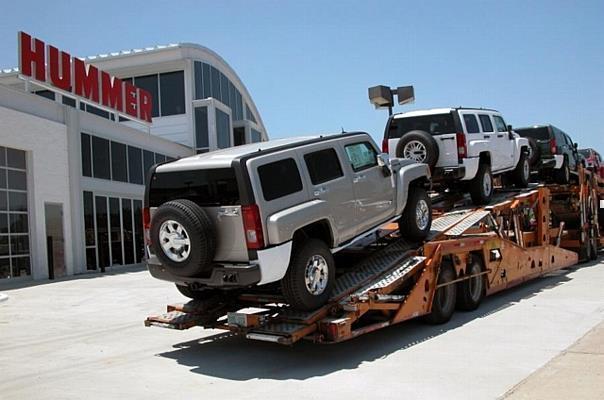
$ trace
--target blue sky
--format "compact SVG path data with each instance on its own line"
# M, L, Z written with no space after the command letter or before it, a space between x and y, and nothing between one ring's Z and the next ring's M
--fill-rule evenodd
M604 114L604 1L460 1L452 2L420 1L190 1L107 1L91 2L30 0L26 8L15 1L4 5L0 17L0 67L17 65L16 32L22 30L79 56L174 42L195 42L216 50L238 73L254 98L271 138L302 134L365 130L380 141L387 112L373 109L367 100L367 87L378 84L415 86L416 103L395 110L459 105L488 107L499 109L513 126L551 122L571 134L582 147L597 147L604 153L604 131L602 121Z

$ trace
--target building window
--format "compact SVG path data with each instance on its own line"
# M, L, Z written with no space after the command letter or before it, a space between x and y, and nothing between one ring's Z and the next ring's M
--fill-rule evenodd
M196 144L196 149L209 149L209 141L208 118L208 111L207 107L195 107L195 122Z
M239 120L243 120L243 113L242 96L235 84L231 81L221 72L216 68L208 64L196 60L194 65L195 81L195 99L203 99L211 97L221 102L230 108L233 121Z
M248 104L246 104L246 119L252 122L257 123L256 119Z
M228 114L216 108L216 121L217 143L217 147L220 149L226 148L231 146L231 137L230 120Z
M92 136L92 149L93 171L93 175L95 178L106 179L111 179L110 166L110 151L109 140L94 136Z
M166 156L162 154L156 153L155 154L155 164L157 164L162 163L166 161Z
M94 270L97 268L96 259L96 246L95 223L94 199L92 192L84 191L83 194L83 205L84 217L85 237L86 265L88 270Z
M76 100L73 98L62 95L62 104L75 108L76 108Z
M109 200L109 216L111 239L111 265L123 265L122 248L122 239L121 214L120 199L111 197Z
M124 252L124 264L131 264L135 263L134 250L134 235L133 226L132 203L132 199L121 199L122 211L122 229Z
M211 72L211 77L212 97L217 100L221 101L220 86L220 72L215 68L211 66L210 68Z
M125 144L120 143L111 141L111 156L112 178L114 181L128 182L128 169L127 154L126 150L127 148Z
M23 150L9 149L0 146L0 279L31 276L29 227L28 214L28 204L26 154Z
M211 73L210 66L207 64L203 63L203 76L202 80L203 86L203 96L201 97L197 97L198 99L203 98L207 98L212 97L211 84Z
M144 150L143 154L144 162L144 178L145 180L148 173L151 168L155 163L155 160L154 153L150 151Z
M156 73L152 75L140 76L134 78L134 85L149 92L152 98L152 117L157 117L160 115L159 108L159 94L158 77Z
M134 219L135 255L135 259L136 263L140 263L144 257L144 247L143 234L142 227L143 229L142 220L142 200L133 200Z
M239 127L233 129L234 139L234 146L242 145L245 144L245 128L241 127Z
M184 77L184 71L175 71L177 72L164 73L160 74L160 90L161 112L162 116L176 115L185 113Z
M92 169L91 146L91 139L89 135L82 133L81 136L81 150L82 172L83 176L92 177Z
M262 140L262 133L254 129L251 129L251 142L254 143L261 142Z
M53 91L47 90L39 90L34 92L37 95L54 101L55 99L55 94Z
M139 148L131 146L128 146L128 162L129 182L135 184L144 184L144 180L142 162L142 150Z
M108 112L94 106L80 102L80 109L92 114L99 116L106 119L115 120L115 118L114 114Z

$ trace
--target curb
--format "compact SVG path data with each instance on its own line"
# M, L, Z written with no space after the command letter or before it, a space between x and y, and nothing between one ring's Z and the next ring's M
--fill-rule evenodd
M8 298L8 295L1 293L0 294L0 302L2 302L8 300L9 296Z

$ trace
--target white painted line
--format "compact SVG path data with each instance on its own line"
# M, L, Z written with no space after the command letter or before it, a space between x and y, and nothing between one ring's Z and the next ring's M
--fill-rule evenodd
M0 302L2 302L8 300L8 295L1 293L0 294Z

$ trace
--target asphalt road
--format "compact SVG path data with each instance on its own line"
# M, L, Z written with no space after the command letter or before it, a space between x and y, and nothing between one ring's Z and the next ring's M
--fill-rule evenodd
M0 289L10 297L0 305L0 399L108 399L112 398L179 399L360 399L497 399L565 350L604 319L604 261L585 265L578 269L563 271L489 298L473 313L457 313L447 325L427 326L414 321L369 334L351 341L335 345L316 345L306 342L290 347L247 340L197 328L182 332L142 326L146 315L163 311L167 303L184 300L171 285L152 279L144 270L132 270L110 275L98 275L14 289Z

